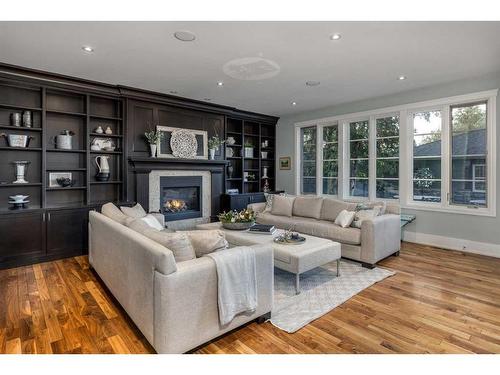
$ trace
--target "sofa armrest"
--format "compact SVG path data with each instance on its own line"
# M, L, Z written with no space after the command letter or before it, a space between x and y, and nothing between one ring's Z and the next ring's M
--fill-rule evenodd
M177 272L167 275L156 273L154 290L155 300L155 332L153 345L158 353L183 353L241 325L271 311L273 298L273 290L274 264L272 247L268 245L253 245L256 256L258 308L253 314L242 314L235 317L232 322L224 326L220 326L218 308L218 282L215 262L208 256L177 263Z
M383 259L400 250L401 233L400 226L400 216L393 214L385 214L371 219L363 220L361 227L361 261L366 263L373 264Z
M162 213L154 212L152 212L148 213L155 217L156 220L164 227L165 227L165 217Z
M247 205L247 209L251 209L252 210L256 213L260 213L263 212L266 207L266 202L260 202L258 203L252 203Z

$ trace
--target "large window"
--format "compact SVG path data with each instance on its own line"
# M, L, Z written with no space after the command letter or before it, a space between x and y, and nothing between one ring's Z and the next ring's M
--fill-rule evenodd
M316 137L317 131L316 127L308 127L306 128L302 128L300 137L301 143L301 194L316 194Z
M413 188L413 200L421 202L441 202L441 166L442 144L442 115L440 110L432 110L413 113L411 117L413 125L413 178L412 182Z
M387 199L399 199L399 116L395 115L380 118L376 118L375 122L376 128L376 197Z
M350 157L349 164L349 194L353 197L368 197L369 193L369 122L368 120L349 122L349 153Z
M476 103L451 107L451 137L452 141L451 164L451 196L450 203L460 205L472 205L485 207L487 203L486 174L487 138L486 103Z
M338 195L338 125L333 125L331 126L326 126L322 128L323 132L323 148L322 159L323 163L322 186L322 190L323 194L332 195Z
M492 216L496 215L496 168L493 164L496 156L496 112L497 90L484 92L405 105L321 119L297 124L296 135L296 149L298 154L296 187L299 194L312 194L335 195L348 200L399 200L403 208L444 211L457 213Z

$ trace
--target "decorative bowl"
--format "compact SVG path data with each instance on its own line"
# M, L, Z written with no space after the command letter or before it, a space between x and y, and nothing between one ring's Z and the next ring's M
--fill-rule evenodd
M248 222L233 222L235 223L229 222L222 222L223 229L224 228L230 230L246 230L250 228L250 227L254 225L254 221L250 221Z

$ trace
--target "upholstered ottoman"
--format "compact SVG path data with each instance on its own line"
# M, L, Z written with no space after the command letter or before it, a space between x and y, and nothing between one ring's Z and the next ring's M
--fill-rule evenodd
M275 243L272 236L268 234L264 234L252 233L246 230L242 231L227 230L222 227L221 223L217 222L213 223L196 225L198 229L219 229L224 231L227 241L232 245L242 246L243 245L266 244L271 244L274 256L274 266L278 268L296 274L296 292L300 294L300 274L334 261L337 261L337 277L339 274L339 266L341 255L341 247L340 243L330 240L309 235L300 234L307 239L304 243L296 245L287 245ZM275 236L282 231L278 230Z

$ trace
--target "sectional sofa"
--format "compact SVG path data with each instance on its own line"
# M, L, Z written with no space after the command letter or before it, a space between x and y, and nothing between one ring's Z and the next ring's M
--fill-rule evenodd
M355 211L359 208L358 203L320 197L297 196L289 198L293 200L289 209L274 209L265 203L255 203L247 206L257 212L257 223L264 224L270 224L282 229L293 227L295 231L319 237L330 239L341 244L342 257L362 262L363 266L371 268L379 261L391 255L399 255L401 237L400 224L400 207L397 203L375 202L364 202L364 208L372 208L378 206L382 208L381 214L371 219L363 220L360 228L350 227L344 228L335 224L335 220L342 210Z

